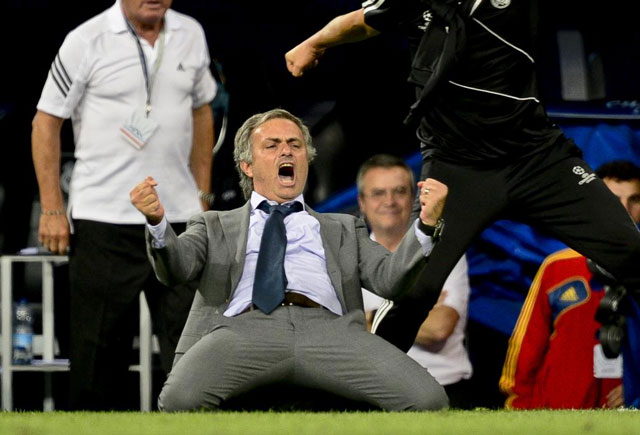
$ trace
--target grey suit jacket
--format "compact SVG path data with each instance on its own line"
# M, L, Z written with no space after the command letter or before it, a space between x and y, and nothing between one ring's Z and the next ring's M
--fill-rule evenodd
M157 277L164 284L170 286L197 279L199 284L186 325L176 350L177 358L216 326L224 312L241 277L245 261L251 203L247 202L244 206L230 211L208 211L196 215L189 220L186 231L178 237L168 224L165 236L166 247L159 249L152 248L150 235L147 229L147 250ZM354 216L343 214L320 214L307 207L307 211L319 221L328 273L344 312L359 310L364 325L363 305L361 288L366 288L388 299L397 298L403 290L409 288L426 263L421 247L411 226L398 249L392 253L370 239L365 223Z

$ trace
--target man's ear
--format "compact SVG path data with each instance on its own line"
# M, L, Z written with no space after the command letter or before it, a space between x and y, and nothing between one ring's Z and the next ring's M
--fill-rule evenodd
M359 210L361 215L364 216L364 202L362 198L362 194L359 193L357 197L359 208Z
M240 167L243 172L250 178L253 178L252 167L252 165L244 161L241 161L240 163Z
M368 227L370 227L370 225L365 212L366 207L365 206L364 200L361 194L359 192L358 196L359 212L358 216L362 219L364 220Z

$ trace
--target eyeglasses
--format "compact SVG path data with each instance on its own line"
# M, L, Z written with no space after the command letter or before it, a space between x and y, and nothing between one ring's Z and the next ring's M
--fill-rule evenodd
M396 200L403 199L407 197L411 194L411 190L406 187L397 187L393 189L372 189L370 193L366 194L363 193L362 195L371 199L375 201L380 201L390 196L392 199Z

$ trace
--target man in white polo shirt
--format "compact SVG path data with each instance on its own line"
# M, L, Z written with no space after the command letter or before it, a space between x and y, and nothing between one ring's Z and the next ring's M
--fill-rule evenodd
M160 340L163 369L170 370L174 351L193 297L193 290L188 288L168 289L157 282L144 252L144 219L131 205L126 192L143 174L154 173L164 200L165 209L172 222L185 222L192 215L201 211L209 198L213 141L213 120L210 105L216 93L216 85L209 69L210 60L203 29L194 19L169 9L172 1L118 0L111 8L87 21L68 34L51 66L34 119L32 136L33 158L40 191L42 210L39 231L39 241L53 253L66 253L69 247L71 294L71 407L88 409L116 409L124 407L123 394L135 321L137 294L144 289L151 308L155 331ZM72 119L76 162L71 180L68 210L64 208L59 178L61 126L68 117Z

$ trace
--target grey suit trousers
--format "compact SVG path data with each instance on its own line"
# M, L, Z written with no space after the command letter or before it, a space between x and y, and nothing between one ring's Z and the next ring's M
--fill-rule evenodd
M269 315L254 310L234 317L220 317L216 325L183 355L179 355L159 397L159 408L168 411L180 411L217 408L226 400L259 387L277 382L289 382L296 385L320 389L354 400L368 403L385 410L434 410L448 407L448 399L444 390L426 370L393 345L367 331L362 323L362 314L357 312L338 316L322 308L287 306L278 308Z

